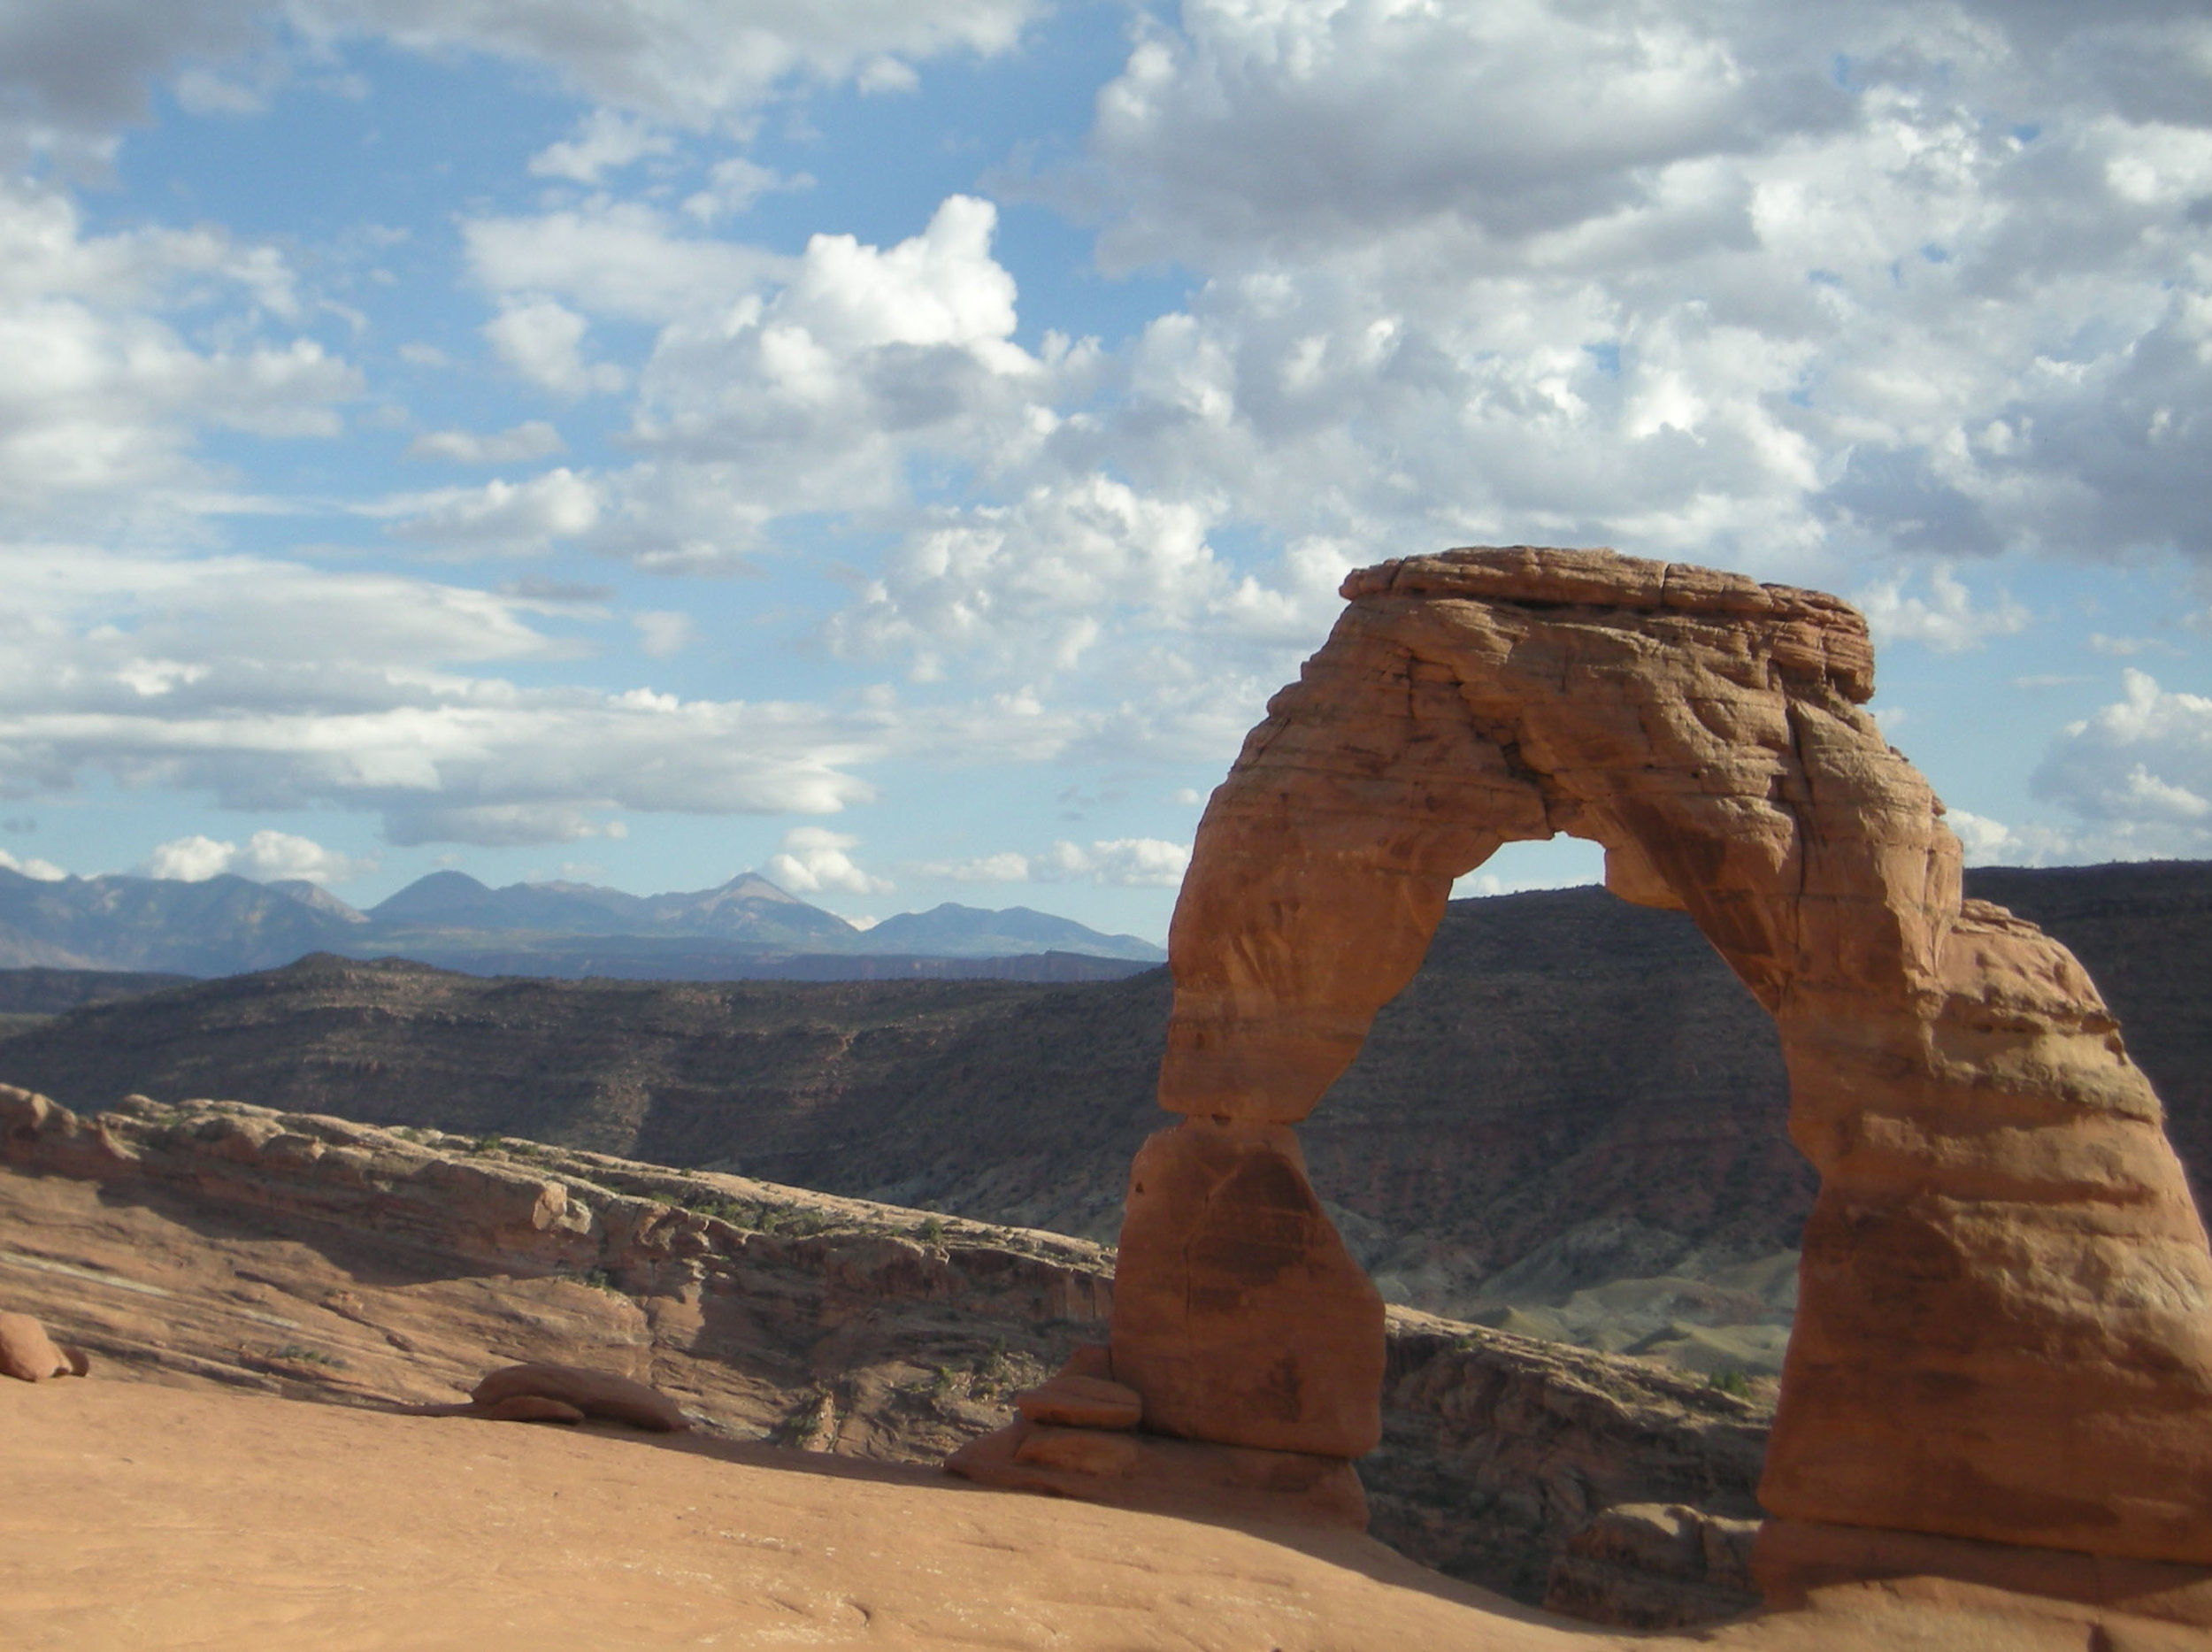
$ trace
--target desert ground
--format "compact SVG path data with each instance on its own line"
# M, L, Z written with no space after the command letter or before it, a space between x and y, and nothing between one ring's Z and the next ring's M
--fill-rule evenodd
M970 1488L932 1471L690 1435L656 1437L596 1424L577 1430L408 1416L234 1391L136 1381L97 1366L90 1379L0 1384L0 1642L16 1649L222 1648L224 1652L364 1652L607 1646L1151 1648L1262 1652L1549 1652L1632 1646L1794 1652L2157 1652L2206 1644L2186 1632L1949 1586L1860 1587L1822 1593L1809 1609L1670 1638L1595 1632L1440 1577L1364 1537L1200 1522Z

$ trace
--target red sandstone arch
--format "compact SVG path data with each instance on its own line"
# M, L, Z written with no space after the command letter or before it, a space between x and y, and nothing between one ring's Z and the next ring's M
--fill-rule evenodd
M1177 990L1160 1100L1187 1120L1149 1141L1135 1165L1117 1286L1111 1372L1142 1394L1147 1428L1207 1441L1348 1458L1378 1435L1382 1306L1312 1199L1292 1131L1354 1057L1374 1014L1417 970L1454 880L1508 841L1569 833L1604 845L1609 887L1633 902L1685 909L1778 1020L1792 1085L1791 1136L1822 1173L1762 1500L1786 1521L1926 1533L2103 1556L2212 1565L2212 1254L2153 1095L2087 977L2065 949L2001 909L1960 899L1959 849L1927 784L1859 708L1872 692L1872 655L1860 615L1835 598L1609 551L1456 550L1356 572L1333 636L1271 703L1206 811L1170 937Z

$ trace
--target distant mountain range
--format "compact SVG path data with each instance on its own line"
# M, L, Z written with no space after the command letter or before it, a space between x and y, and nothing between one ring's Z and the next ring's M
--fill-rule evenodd
M303 880L262 884L228 874L194 883L118 875L41 881L0 868L0 966L172 972L204 978L279 966L319 950L355 957L398 956L472 973L703 980L790 976L812 980L1004 975L1033 980L1110 979L1164 961L1164 949L1131 934L1110 934L1025 907L990 911L947 903L926 913L904 913L864 930L749 872L712 890L644 895L565 881L491 887L457 871L430 874L364 912Z

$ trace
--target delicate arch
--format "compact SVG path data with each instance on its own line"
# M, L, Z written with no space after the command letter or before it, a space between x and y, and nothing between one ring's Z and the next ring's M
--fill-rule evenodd
M1149 1426L1225 1443L1356 1456L1379 1429L1381 1306L1306 1188L1294 1133L1420 963L1454 880L1509 841L1570 833L1605 846L1608 886L1631 901L1684 909L1778 1020L1792 1082L1791 1135L1822 1173L1762 1499L1777 1517L2212 1565L2212 1256L2154 1095L2085 974L2062 947L2001 909L1960 899L1959 849L1927 784L1860 709L1872 692L1872 656L1862 617L1837 598L1600 550L1453 551L1356 572L1333 636L1271 705L1205 813L1170 937L1176 991L1160 1100L1188 1120L1148 1142L1133 1173L1117 1289L1112 1371L1143 1394Z

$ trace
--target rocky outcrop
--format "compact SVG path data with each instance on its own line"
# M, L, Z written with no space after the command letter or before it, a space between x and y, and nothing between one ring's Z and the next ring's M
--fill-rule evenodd
M2212 1253L2153 1094L2091 982L2065 949L2001 909L1961 898L1959 848L1929 787L1864 712L1874 665L1863 619L1834 597L1615 553L1509 548L1407 559L1351 575L1348 607L1327 643L1275 700L1205 812L1170 936L1176 997L1161 1076L1162 1105L1289 1164L1283 1131L1308 1115L1353 1058L1377 1010L1413 977L1453 882L1506 841L1569 833L1604 845L1609 887L1632 902L1686 911L1778 1024L1792 1086L1791 1136L1823 1178L1805 1241L1799 1310L1760 1494L1769 1513L1808 1525L1895 1530L2125 1559L2212 1564ZM1256 1355L1210 1301L1241 1287L1230 1274L1158 1272L1185 1232L1177 1208L1131 1208L1113 1331L1114 1374L1153 1397L1135 1372L1169 1335L1181 1389L1248 1387ZM1194 1308L1175 1333L1133 1308L1181 1289Z
M55 1344L39 1320L21 1313L0 1312L0 1374L18 1380L36 1382L61 1377L88 1375L90 1359L82 1350Z
M1647 1630L1676 1627L1748 1613L1760 1602L1752 1576L1752 1552L1760 1523L1748 1519L1731 1519L1681 1504L1625 1503L1605 1510L1570 1539L1566 1552L1553 1561L1545 1597L1547 1609L1587 1620Z
M0 1151L10 1164L111 1181L142 1180L299 1221L327 1223L525 1273L607 1277L642 1295L694 1299L760 1264L819 1277L833 1324L840 1300L923 1300L988 1318L1097 1322L1111 1301L1107 1265L1096 1248L1039 1233L1023 1240L1028 1249L944 1244L887 1231L878 1206L772 1187L746 1178L680 1172L531 1143L492 1144L432 1133L402 1133L331 1118L221 1102L163 1103L138 1095L89 1121L32 1092L0 1084Z
M1770 1413L1762 1406L1679 1372L1394 1309L1389 1315L1381 1444L1356 1464L1371 1507L1370 1532L1425 1563L1532 1603L1546 1601L1558 1559L1610 1508L1652 1504L1686 1506L1714 1520L1754 1520ZM1644 1575L1632 1590L1644 1602L1673 1598L1673 1622L1688 1622L1738 1608L1678 1587L1678 1572Z
M681 1432L690 1426L677 1402L652 1386L612 1372L544 1362L528 1362L492 1372L471 1391L471 1406L475 1411L497 1420L577 1420L595 1416L624 1422L654 1433Z
M119 1377L254 1389L352 1404L418 1403L471 1415L580 1420L564 1400L509 1395L488 1410L450 1402L501 1361L600 1366L669 1394L699 1429L848 1455L931 1463L1020 1414L1041 1432L1018 1473L1038 1488L1088 1488L1205 1512L1359 1521L1426 1564L1535 1603L1554 1561L1594 1513L1614 1502L1680 1502L1724 1515L1749 1511L1768 1415L1761 1406L1661 1369L1395 1310L1388 1318L1382 1443L1352 1471L1342 1460L1141 1434L1141 1397L1112 1378L1104 1334L1113 1253L1057 1237L548 1147L389 1130L224 1102L146 1102L88 1120L24 1091L0 1087L0 1272L12 1295ZM550 1186L560 1189L560 1220L536 1226ZM1117 1452L1139 1466L1103 1485ZM1112 1433L1136 1441L1133 1452L1097 1442Z
M860 1199L1112 1241L1133 1154L1163 1121L1156 1094L1173 986L1165 969L1128 983L1053 990L937 987L715 987L480 980L396 964L335 967L327 960L86 1010L0 1044L0 1075L88 1113L128 1093L216 1095L377 1124L519 1137L666 1164L725 1171ZM1412 983L1379 1012L1358 1057L1298 1132L1314 1187L1386 1301L1588 1346L1777 1376L1794 1298L1797 1248L1819 1178L1781 1130L1789 1089L1775 1023L1683 913L1639 908L1590 887L1451 902ZM2200 1190L2212 1184L2212 1001L2197 986L2197 958L2212 955L2212 862L1965 872L1964 890L2032 920L2085 964L2165 1106L2167 1133ZM0 1034L12 992L25 978L0 972ZM1629 1295L1601 1289L1619 1279L1650 1282ZM1788 1251L1786 1285L1768 1261Z

